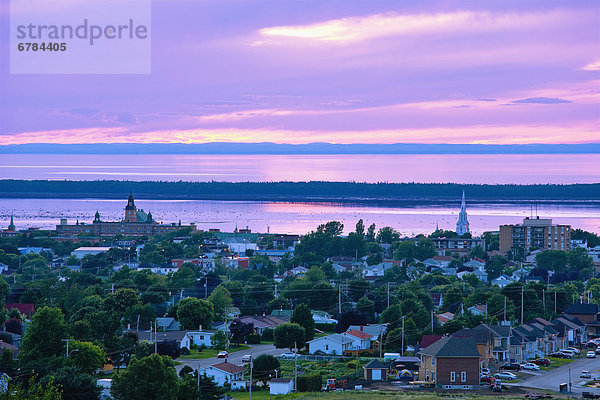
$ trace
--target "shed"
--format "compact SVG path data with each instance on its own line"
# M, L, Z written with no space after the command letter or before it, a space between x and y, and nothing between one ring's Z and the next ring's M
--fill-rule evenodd
M293 390L293 380L289 378L274 378L269 381L270 389L270 395L283 395L291 393Z
M373 380L377 381L386 380L387 376L388 366L380 361L376 360L372 360L364 366L364 380Z

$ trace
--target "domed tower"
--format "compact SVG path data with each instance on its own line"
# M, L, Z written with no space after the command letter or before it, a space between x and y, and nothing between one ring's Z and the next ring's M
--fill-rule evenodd
M127 207L126 205L125 210L125 217L124 221L127 222L133 223L137 222L137 209L134 203L134 198L132 194L132 193L129 194Z

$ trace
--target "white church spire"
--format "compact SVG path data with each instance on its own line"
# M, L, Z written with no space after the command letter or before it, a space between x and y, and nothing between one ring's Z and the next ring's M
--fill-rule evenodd
M464 189L462 195L461 209L459 214L457 223L456 227L456 231L458 235L462 235L470 232L469 227L469 223L467 217L466 207L465 194Z

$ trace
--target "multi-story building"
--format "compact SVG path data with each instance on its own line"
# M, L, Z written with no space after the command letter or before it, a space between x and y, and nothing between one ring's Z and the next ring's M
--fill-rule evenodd
M102 221L99 212L96 212L94 220L91 224L79 223L69 225L66 219L61 219L60 224L56 226L56 231L59 236L72 236L84 234L90 236L113 236L119 234L127 236L150 236L158 234L162 234L186 228L191 228L192 232L196 230L195 224L183 225L181 223L163 224L155 221L150 212L146 213L135 206L133 195L130 193L125 211L124 219L120 221Z
M521 248L526 251L534 249L547 250L563 250L568 251L571 247L571 225L552 225L552 219L541 219L538 217L534 219L525 218L522 224L500 226L500 243L499 247L500 251L509 251L514 248Z
M451 238L442 237L438 238L433 238L431 239L434 244L439 255L444 255L447 250L453 253L468 253L476 247L480 245L483 250L486 250L486 246L485 239L481 238Z

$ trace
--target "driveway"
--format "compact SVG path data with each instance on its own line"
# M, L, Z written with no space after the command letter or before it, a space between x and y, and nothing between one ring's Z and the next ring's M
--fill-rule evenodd
M572 387L572 392L576 393L580 393L584 391L600 394L600 389L590 388L582 386L587 381L578 377L582 370L590 371L593 377L600 376L600 358L595 358L591 359L583 358L545 373L534 376L515 385L519 386L543 389L547 389L558 392L560 383L569 383L569 369Z
M277 349L274 345L266 344L260 344L256 345L250 345L251 349L230 353L227 362L237 365L241 365L241 360L244 355L249 354L254 358L262 354L269 354L276 356L289 351L287 348ZM183 364L175 367L178 373L184 365L187 365L194 369L200 368L220 363L225 359L214 357L212 358L195 360L185 359L176 359Z

